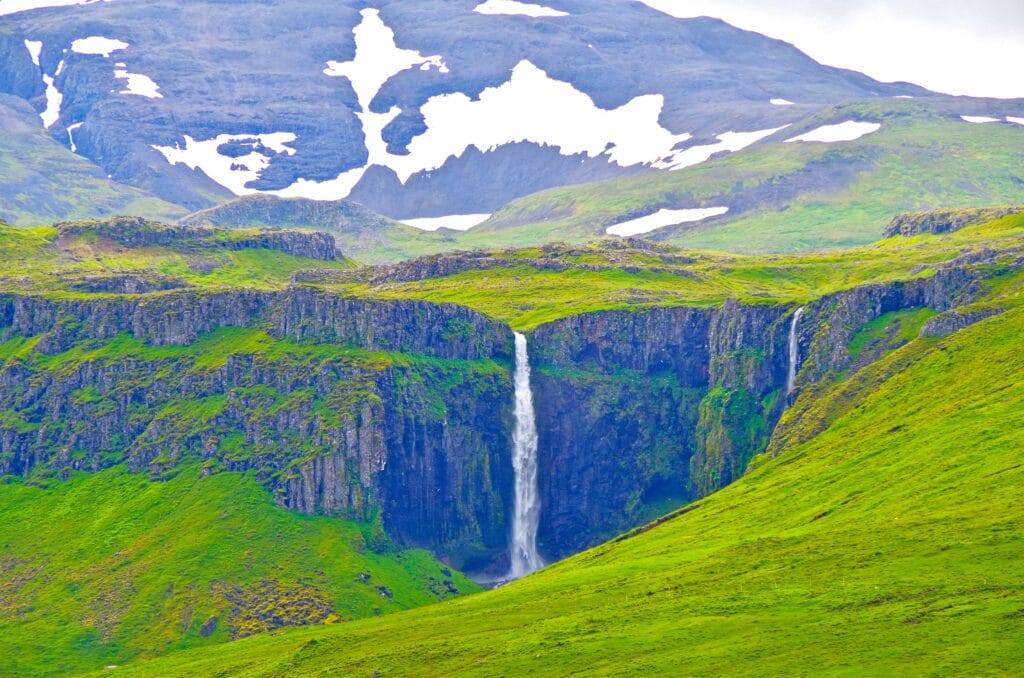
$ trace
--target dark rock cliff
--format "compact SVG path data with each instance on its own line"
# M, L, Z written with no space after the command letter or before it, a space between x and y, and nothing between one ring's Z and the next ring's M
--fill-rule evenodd
M1000 208L968 208L939 210L902 214L894 218L887 226L884 233L885 237L903 236L907 237L924 234L938 234L954 232L971 225L987 223L1009 215L1024 212L1024 207L1004 207Z
M903 282L863 286L826 296L808 305L803 320L798 327L801 361L796 387L819 381L827 376L850 368L853 360L849 350L850 341L861 327L886 313L916 307L929 308L942 312L971 302L979 292L983 272L972 268L952 267L938 271L929 277Z
M0 341L10 357L0 366L0 473L27 475L42 483L76 469L95 470L121 462L159 478L195 458L209 474L223 469L255 472L291 510L382 521L387 533L404 544L424 546L472 571L503 569L511 506L512 334L508 328L463 307L416 301L386 302L348 298L313 288L299 287L283 292L180 290L139 295L62 298L0 294ZM532 331L530 347L539 441L541 551L549 560L570 554L729 484L744 472L751 458L765 450L788 401L789 343L795 306L727 303L717 308L653 308L585 314L559 320ZM966 308L983 288L981 279L999 267L947 265L920 279L859 287L807 303L797 329L796 393L863 366L851 351L851 339L868 324L895 311L931 308L924 334L951 333L995 310Z
M205 472L252 471L276 493L280 504L298 511L381 521L390 536L404 544L427 547L469 570L504 558L512 481L508 432L511 427L511 331L464 308L416 302L377 302L342 299L308 288L279 293L164 293L144 297L59 300L24 296L0 296L0 341L30 342L36 350L30 357L8 360L0 369L0 474L26 475L45 483L72 470L93 471L121 463L160 478L192 460L201 461Z
M717 490L741 474L751 456L761 451L780 412L787 369L788 310L784 307L746 306L730 302L718 309L665 308L633 312L607 312L576 316L540 328L532 335L535 398L538 416L542 512L540 541L543 553L558 558L635 525L669 507Z

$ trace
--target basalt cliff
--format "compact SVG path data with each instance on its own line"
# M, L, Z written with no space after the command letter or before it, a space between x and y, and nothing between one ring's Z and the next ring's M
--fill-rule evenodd
M74 470L96 471L119 463L157 479L173 475L186 460L202 460L204 473L251 471L291 510L380 522L389 537L404 545L426 547L466 571L497 572L506 568L513 481L511 460L513 337L510 327L465 307L424 301L371 299L299 283L278 291L188 289L61 296L16 292L0 294L0 342L16 347L0 369L0 472L54 483ZM979 295L986 269L973 263L953 264L914 280L854 287L810 302L794 323L796 305L735 302L709 307L677 306L581 313L540 325L528 333L539 439L540 549L546 559L562 558L716 490L740 477L753 457L766 450L781 415L800 391L871 362L873 347L852 356L849 342L866 323L905 309L931 309L927 332L952 331L992 313L956 311ZM304 253L327 259L335 250L328 238L301 242ZM357 275L415 279L417 264ZM281 247L281 236L246 236L258 244ZM164 240L197 233L183 229L146 236ZM449 260L451 269L474 270L480 262Z

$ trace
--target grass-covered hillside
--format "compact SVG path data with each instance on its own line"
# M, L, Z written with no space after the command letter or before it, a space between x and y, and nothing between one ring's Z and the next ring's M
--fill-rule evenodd
M456 238L461 249L532 246L551 241L584 242L603 235L611 225L667 209L729 207L727 215L694 224L661 228L650 234L654 239L689 248L748 253L817 251L864 245L879 238L887 221L901 212L948 207L968 207L1024 201L1021 165L1024 160L1024 126L1007 122L978 125L962 121L960 114L978 114L979 102L887 99L835 107L783 130L754 147L675 172L653 173L592 184L552 189L511 202L492 216L491 220ZM856 140L832 143L783 143L788 139L820 127L853 120L880 123L882 129ZM1020 115L992 101L990 115Z
M437 601L453 595L450 590L473 591L477 587L421 551L399 551L383 537L379 525L300 515L275 506L271 495L251 474L225 473L207 476L196 463L157 483L118 466L96 474L78 473L43 483L4 478L0 486L0 520L4 526L0 546L0 675L65 675L178 649L222 642L287 625L339 623Z
M437 675L803 675L973 675L1014 673L1024 662L1024 585L1018 568L1024 551L1024 468L1019 457L1024 441L1024 309L1020 305L1020 275L1005 278L991 289L991 302L1008 311L943 338L917 338L844 381L805 392L784 418L772 454L757 457L745 478L672 516L498 590L381 619L267 635L126 667L125 675L420 675L426 670Z
M368 284L340 283L333 288L360 296L421 299L462 304L507 322L517 329L529 329L562 317L599 310L644 308L654 306L716 306L730 298L755 303L799 303L854 286L931 276L938 266L963 257L994 255L997 262L1009 263L1019 256L1024 242L1024 214L1015 214L946 234L890 238L871 245L838 252L752 256L690 251L630 241L609 240L582 246L552 246L495 252L483 257L472 254L467 260L483 260L479 267L434 277L432 262L446 260L443 256L386 269ZM409 279L422 269L428 279L405 280L395 273L410 272Z
M104 170L61 145L40 126L38 116L27 103L11 96L0 94L0 196L0 221L21 226L38 226L62 219L95 218L118 214L134 214L163 219L178 218L188 212L185 208L158 198L151 193L112 181Z

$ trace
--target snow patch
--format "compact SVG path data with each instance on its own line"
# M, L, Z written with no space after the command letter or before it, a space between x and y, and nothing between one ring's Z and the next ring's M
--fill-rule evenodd
M829 143L855 140L878 131L882 125L878 123L849 121L841 123L823 126L802 135L786 140L786 143L799 142L820 142Z
M698 222L712 217L724 215L729 211L729 207L715 207L713 208L691 209L662 209L655 213L647 216L613 225L607 229L606 234L626 237L647 233L663 227L685 223Z
M85 38L77 39L72 42L71 47L72 52L85 55L100 55L107 59L113 52L126 49L131 45L120 40L99 36L92 36Z
M154 99L164 97L159 91L159 86L148 76L141 74L130 73L125 70L119 69L114 71L114 78L119 79L126 80L126 89L120 91L119 94L125 94L136 95Z
M214 181L227 188L237 195L257 193L245 185L256 180L270 163L271 158L261 151L261 147L292 156L296 150L286 145L295 141L297 135L287 132L267 133L269 134L243 135L222 134L212 139L199 142L186 134L184 149L179 145L168 147L153 145L154 149L162 153L171 164L183 164L192 169L199 169ZM254 149L246 155L238 157L230 157L219 154L218 147L231 142L251 143Z
M43 45L42 41L33 41L25 39L24 42L25 46L28 51L35 66L40 67L40 62L41 51Z
M778 98L774 98L770 100L770 104L777 106L790 106L795 105L794 102L790 101L786 99Z
M488 0L475 7L473 11L480 14L493 15L521 15L535 18L544 17L559 17L570 16L567 12L560 11L541 5L519 2L515 0Z
M49 128L59 119L61 106L63 101L63 94L56 88L53 76L43 74L42 78L46 86L46 108L40 115L45 128Z
M371 162L392 168L403 183L414 174L439 168L451 157L460 157L471 145L484 153L509 144L529 142L557 148L562 155L585 154L592 158L607 153L611 161L625 167L672 157L674 146L690 138L689 134L674 134L661 127L658 121L664 102L662 95L641 95L616 110L599 109L590 97L567 83L552 79L542 70L524 59L515 67L508 82L497 87L485 89L476 100L460 92L432 97L421 108L428 131L413 139L408 148L408 155L377 157Z
M92 4L97 2L110 1L108 0L0 0L0 16L12 14L37 9L77 5Z
M691 147L673 154L669 160L656 162L651 165L656 168L663 169L678 170L705 162L718 152L734 152L745 148L787 127L787 126L745 133L727 132L717 136L719 143Z
M370 104L383 85L397 74L417 66L436 67L442 72L448 71L440 55L424 56L417 51L397 48L393 31L385 25L377 9L365 9L361 11L362 21L353 30L356 46L355 58L348 62L328 61L324 74L334 77L346 77L350 81L364 112L369 112Z
M1021 125L1024 125L1024 118L1020 117L1012 117L1008 116L1006 119L1008 122Z
M443 217L408 219L399 221L404 224L425 231L435 231L443 228L458 231L467 231L490 218L491 214L468 214L466 215L452 215Z
M999 122L997 118L988 117L984 116L961 116L961 119L966 122L974 124L983 124Z
M76 144L74 140L73 132L79 128L85 123L80 122L68 126L66 130L68 137L70 149L73 152L77 152L77 148Z

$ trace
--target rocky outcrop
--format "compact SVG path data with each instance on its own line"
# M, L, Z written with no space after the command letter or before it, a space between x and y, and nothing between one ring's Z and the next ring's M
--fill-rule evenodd
M200 227L165 225L135 217L115 217L104 221L64 222L56 224L60 237L92 235L110 240L129 248L154 247L167 247L182 251L195 251L212 249L240 250L247 249L260 249L280 251L293 256L330 261L339 257L333 236L325 233L269 229L259 230L251 229L234 231Z
M0 472L45 480L75 470L94 471L121 463L159 479L196 460L205 472L252 471L274 491L280 504L294 510L369 520L380 517L387 532L400 543L432 549L462 567L498 562L504 557L512 482L509 442L512 396L509 372L513 339L508 329L464 308L415 302L377 302L338 298L312 289L277 293L174 293L86 300L9 296L0 299L0 337L35 342L38 360L11 360L0 368Z
M928 337L944 337L966 328L972 325L999 314L1006 310L998 307L986 307L981 308L955 309L942 313L928 320L921 329L921 336Z
M897 216L886 227L884 237L902 236L907 237L924 234L940 234L958 231L968 226L985 223L1024 211L1024 207L1000 207L998 208L963 208L910 213Z
M155 274L122 274L95 276L85 275L67 281L68 288L75 291L90 293L130 294L131 295L188 288L192 286L180 278Z
M267 326L276 337L335 343L378 351L410 351L444 359L476 359L493 356L511 359L511 331L464 307L417 301L384 302L341 297L313 288L299 288L282 292L236 291L221 292L185 291L135 297L71 298L9 294L0 294L0 339L16 334L28 337L41 336L41 350L55 354L88 339L109 339L124 333L156 346L192 344L201 335L226 327Z
M887 313L909 308L926 307L940 312L972 302L981 289L980 282L985 272L970 268L945 268L928 277L902 282L862 286L823 297L807 306L804 320L798 328L800 355L804 356L797 379L797 387L820 381L829 374L843 371L851 367L853 360L849 350L850 341L865 324Z
M543 554L559 558L638 524L669 507L714 491L742 473L749 458L761 451L780 412L786 376L787 309L783 307L745 306L731 301L718 309L665 308L631 312L604 312L572 317L539 328L531 338L538 426L542 516L539 538Z

